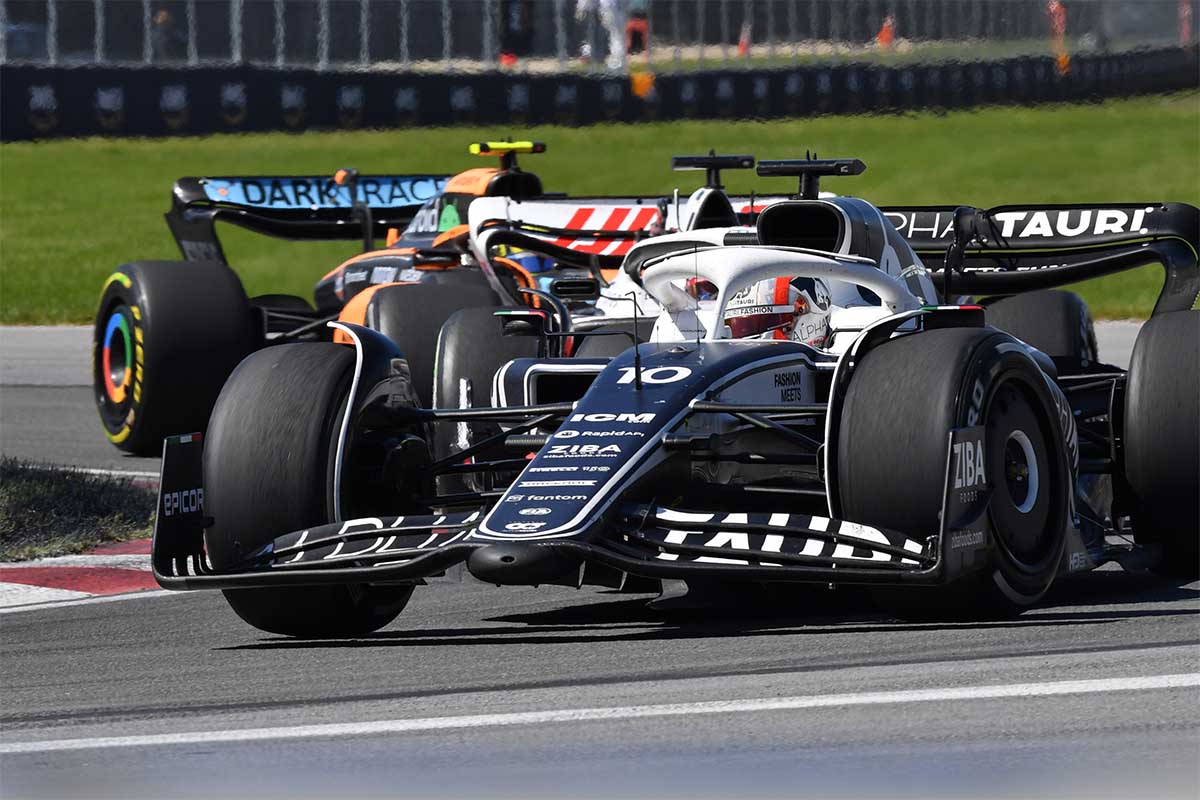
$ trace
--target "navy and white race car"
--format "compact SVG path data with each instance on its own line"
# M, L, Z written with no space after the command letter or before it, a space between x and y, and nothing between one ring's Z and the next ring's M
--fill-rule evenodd
M351 636L377 630L400 614L415 587L459 564L481 581L502 585L561 584L637 588L676 578L692 589L733 584L804 582L902 589L925 611L958 616L1014 612L1037 602L1059 576L1117 560L1129 568L1196 574L1200 392L1197 242L1200 210L1177 204L1141 204L1137 233L1115 229L1035 251L1001 212L963 208L883 210L856 198L817 196L819 176L861 172L861 161L764 162L762 171L801 175L800 198L763 209L756 225L690 230L637 242L624 259L623 276L653 301L656 317L646 331L632 289L633 327L576 329L569 311L547 294L544 307L488 313L489 336L443 328L438 357L439 385L456 386L455 403L421 408L403 352L377 330L333 321L351 344L285 344L251 354L233 373L218 400L206 435L167 439L152 561L157 579L167 589L222 589L235 613L258 629L293 636ZM1129 371L1098 363L1086 313L1073 295L1044 288L1155 261L1169 274L1155 314L1140 331ZM893 216L945 220L946 247L932 272ZM1024 209L1025 215L1059 213L1072 231L1088 220L1132 221L1132 205ZM504 359L504 341L532 341L536 355ZM1011 293L980 305L946 301L957 293Z

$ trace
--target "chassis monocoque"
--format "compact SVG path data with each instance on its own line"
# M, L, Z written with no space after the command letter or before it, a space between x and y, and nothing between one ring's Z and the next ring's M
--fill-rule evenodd
M970 269L994 230L988 213L959 210L943 272L931 276L896 228L864 201L841 198L775 204L752 229L716 229L665 236L632 248L624 267L661 306L653 338L610 358L527 358L496 365L489 406L429 410L418 404L404 356L392 341L369 328L333 322L355 345L311 344L272 348L243 361L221 394L207 435L167 439L153 555L155 576L166 589L222 589L239 616L263 630L298 636L354 635L379 628L398 615L416 585L461 563L481 581L502 585L570 584L646 589L647 583L677 578L692 587L742 583L804 582L910 588L923 608L954 615L1015 611L1038 601L1057 576L1118 560L1128 567L1187 573L1196 569L1197 316L1195 242L1175 233L1140 243L1141 263L1158 259L1170 275L1155 317L1143 328L1130 370L1053 358L987 323L982 306L938 304L950 275L962 291L983 292L1024 272L1039 287L1130 266L1120 246L1038 270ZM731 340L722 321L727 298L760 281L784 276L820 278L873 300L838 317L826 347L772 340ZM540 337L548 353L555 338L602 335L501 317L494 332ZM702 304L680 288L690 278L709 281L718 289L716 301ZM432 428L455 429L453 452L436 452ZM881 235L892 252L887 266L865 255ZM819 231L823 248L807 247L802 231Z

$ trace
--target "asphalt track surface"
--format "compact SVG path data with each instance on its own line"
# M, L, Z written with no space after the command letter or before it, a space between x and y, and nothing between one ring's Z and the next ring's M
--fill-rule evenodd
M216 593L158 594L100 602L84 601L0 614L0 797L386 796L589 797L879 796L896 797L1197 797L1200 785L1200 582L1183 584L1107 569L1061 581L1040 606L1013 620L978 623L909 623L896 620L854 592L813 589L749 601L737 609L668 615L646 608L647 597L553 587L499 589L468 580L421 586L400 618L374 637L299 642L263 634L240 623ZM12 371L5 367L5 428Z

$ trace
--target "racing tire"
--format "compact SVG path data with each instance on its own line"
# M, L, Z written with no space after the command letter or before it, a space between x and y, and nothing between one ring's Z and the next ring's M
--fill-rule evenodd
M1154 571L1174 577L1195 578L1200 572L1200 416L1200 310L1185 310L1155 315L1141 328L1136 339L1127 378L1124 413L1124 475L1133 496L1133 527L1139 541L1160 543L1164 554Z
M838 512L843 519L898 530L919 541L939 531L946 479L948 434L954 428L968 427L972 418L984 428L984 469L993 490L988 512L993 536L985 551L972 554L982 566L936 591L919 589L878 593L891 609L911 617L964 618L1006 616L1035 603L1045 594L1057 573L1065 548L1071 472L1053 388L1028 354L1008 336L986 328L954 328L929 331L892 340L868 352L853 373L841 411L836 445Z
M985 300L985 312L987 323L1032 346L1054 359L1060 359L1070 364L1085 368L1098 361L1098 350L1092 317L1084 300L1073 292L1058 290L1047 290L1007 297Z
M235 370L215 406L204 450L205 511L214 519L204 536L209 563L218 570L232 567L281 534L333 521L334 465L337 442L355 365L355 349L327 342L279 345L252 354ZM223 592L233 611L248 624L270 633L303 638L346 637L367 634L387 625L403 610L413 592L413 586L354 584L229 590Z
M439 333L435 363L433 408L490 407L493 378L499 368L513 359L537 356L538 342L536 338L520 336L502 336L500 322L494 315L495 307L461 309L448 318ZM433 449L435 458L447 457L456 448L455 442L461 429L458 423L441 423L434 426ZM476 442L500 431L496 422L467 423L471 441ZM444 492L468 491L467 481L444 476L439 479L439 489ZM470 382L470 397L463 397L464 379Z
M434 392L433 388L438 341L445 322L461 309L474 306L488 306L495 302L495 294L485 285L396 284L378 289L366 309L365 324L389 337L399 348L408 361L414 388L422 407L431 407ZM498 337L494 330L490 336ZM473 345L484 346L481 341Z
M579 358L614 358L632 347L633 343L627 334L619 336L584 336L574 355ZM654 326L654 319L641 319L636 327L633 320L625 320L594 329L594 332L636 334L639 343L649 342Z
M259 315L252 309L237 275L226 265L216 262L144 261L123 265L107 279L101 294L93 335L93 385L98 412L108 439L119 449L138 455L161 454L162 440L168 435L204 431L221 386L240 361L263 342Z

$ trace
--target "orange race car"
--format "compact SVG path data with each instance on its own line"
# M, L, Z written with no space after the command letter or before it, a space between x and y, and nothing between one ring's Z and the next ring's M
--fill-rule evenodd
M479 270L458 269L466 260L466 208L475 197L502 195L525 199L542 196L541 179L518 168L516 154L545 152L542 142L472 143L470 153L499 157L499 166L469 169L456 175L360 175L354 170L340 170L333 176L261 176L178 179L173 188L171 210L164 216L183 254L183 261L136 261L121 266L105 281L97 314L93 342L93 381L99 414L108 439L121 450L141 454L158 453L167 434L204 429L215 398L229 374L247 354L267 344L330 338L326 323L343 315L405 339L426 337L431 348L444 320L464 306L499 304ZM261 233L292 240L362 239L364 250L324 276L314 290L315 305L300 296L274 294L248 297L236 272L227 261L216 232L216 222L227 222ZM390 287L423 284L400 308L384 301ZM384 236L388 246L378 250L375 240Z

